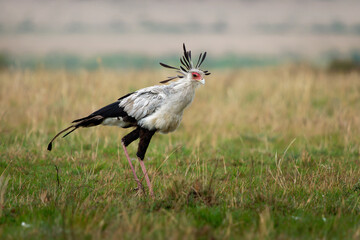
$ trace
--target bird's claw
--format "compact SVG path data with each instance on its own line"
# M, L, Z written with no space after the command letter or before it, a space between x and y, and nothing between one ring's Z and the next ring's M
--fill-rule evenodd
M132 190L135 191L135 192L141 190L143 192L144 192L144 188L140 187L142 188L137 187Z
M134 192L135 191L139 194L145 194L145 192L144 188L141 183L138 182L138 187L134 188Z

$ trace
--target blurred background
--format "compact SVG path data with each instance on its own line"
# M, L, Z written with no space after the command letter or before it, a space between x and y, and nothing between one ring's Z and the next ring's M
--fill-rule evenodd
M228 0L86 1L0 0L0 239L331 239L360 239L360 0ZM81 129L65 138L57 140L51 153L46 149L53 136L75 119L84 117L130 92L159 83L175 72L160 67L159 62L178 66L184 42L196 58L200 52L207 51L208 55L201 67L212 72L206 79L206 86L198 88L194 103L186 110L178 130L169 135L157 134L150 143L145 162L156 193L155 201L135 195L133 177L121 148L121 138L133 129L122 130L108 127ZM128 147L130 157L136 157L137 143Z
M190 1L88 1L82 0L70 1L20 0L9 1L0 0L0 68L37 68L42 65L47 68L74 69L82 68L90 70L102 67L114 69L133 68L150 68L157 67L160 60L177 64L182 42L186 43L190 49L197 53L206 50L210 54L205 66L211 68L229 68L263 66L270 66L293 62L305 62L322 67L358 68L360 63L360 1L352 0L309 0L299 1L293 0L221 1L206 0Z

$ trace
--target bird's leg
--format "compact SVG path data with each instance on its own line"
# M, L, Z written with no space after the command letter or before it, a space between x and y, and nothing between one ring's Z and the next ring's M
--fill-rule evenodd
M129 144L138 138L139 138L139 129L135 129L135 130L129 133L129 134L122 138L122 146L124 150L125 154L126 157L128 161L134 176L136 183L137 181L138 189L139 191L143 191L144 193L144 189L140 181L137 176L134 168L126 148Z
M142 128L140 131L140 139L137 153L138 159L140 163L141 167L145 177L146 182L148 186L150 194L150 195L154 200L154 194L151 182L150 181L146 168L143 161L144 159L145 154L149 144L152 137L156 131L150 131Z
M126 157L128 161L134 176L136 182L137 182L139 192L141 189L144 193L144 189L140 181L137 176L134 168L131 162L131 160L129 156L126 148L124 143L122 141L122 146L124 150L125 154Z
M145 165L142 159L138 158L138 159L140 163L140 165L144 174L146 182L148 186L150 195L154 200L154 197L155 199L154 194L153 190L152 185L149 178Z

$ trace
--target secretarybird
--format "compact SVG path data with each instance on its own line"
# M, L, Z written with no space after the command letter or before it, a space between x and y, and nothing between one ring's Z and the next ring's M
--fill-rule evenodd
M185 44L183 44L184 55L180 59L182 66L176 68L160 62L161 66L172 69L177 70L177 75L160 82L163 84L176 79L176 81L166 85L157 85L141 89L131 93L127 94L116 101L92 113L89 116L74 120L72 125L56 134L49 144L47 149L51 152L53 141L62 133L67 132L64 137L81 127L91 127L99 125L117 126L124 128L134 127L135 129L122 138L122 145L124 152L137 183L137 189L144 191L142 184L136 174L132 163L126 148L132 142L140 138L137 152L137 156L150 192L150 196L154 198L153 189L146 169L143 160L152 136L157 132L164 133L168 133L176 130L180 123L185 108L190 105L193 100L196 88L205 83L204 75L211 75L208 71L201 70L200 67L206 56L206 52L200 54L195 66L191 58L191 51L186 50Z

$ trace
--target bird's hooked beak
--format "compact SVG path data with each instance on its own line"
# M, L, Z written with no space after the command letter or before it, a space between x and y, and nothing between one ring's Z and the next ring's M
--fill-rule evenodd
M200 80L199 81L203 86L205 83L205 79L203 78Z

